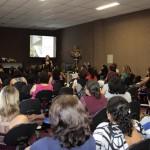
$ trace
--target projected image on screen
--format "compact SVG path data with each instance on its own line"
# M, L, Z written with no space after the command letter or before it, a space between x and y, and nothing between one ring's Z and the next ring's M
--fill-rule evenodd
M30 35L30 57L46 57L44 56L49 55L51 58L56 57L56 37L48 36L31 35Z

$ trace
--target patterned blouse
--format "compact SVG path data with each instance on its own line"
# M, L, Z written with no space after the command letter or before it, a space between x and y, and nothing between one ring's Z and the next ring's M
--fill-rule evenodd
M124 135L120 129L119 129L118 125L106 122L102 122L104 123L99 124L93 134L94 138L96 142L96 150L126 150L128 149L128 145L125 139ZM144 130L142 126L138 121L134 120L135 121L135 125L134 126L140 135L141 135L142 139L146 139L146 135Z

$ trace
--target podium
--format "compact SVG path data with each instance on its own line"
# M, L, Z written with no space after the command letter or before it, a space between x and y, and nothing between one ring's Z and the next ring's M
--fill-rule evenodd
M22 63L14 62L2 62L3 69L4 68L11 68L13 65L15 68L19 68L17 67L22 66Z

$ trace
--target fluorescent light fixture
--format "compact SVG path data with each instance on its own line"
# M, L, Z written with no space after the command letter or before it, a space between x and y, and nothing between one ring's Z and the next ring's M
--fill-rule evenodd
M105 5L95 8L97 10L101 10L105 9L119 5L121 4L117 2L113 2L115 3L112 3Z

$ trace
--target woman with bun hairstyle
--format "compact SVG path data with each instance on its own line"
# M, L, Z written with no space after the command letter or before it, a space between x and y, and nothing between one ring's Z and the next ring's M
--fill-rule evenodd
M145 131L144 131L142 126L138 121L134 120L131 119L131 111L129 108L129 104L126 99L120 96L115 96L111 98L110 98L107 104L106 109L108 120L111 122L104 122L99 124L93 134L96 142L96 150L126 150L132 145L146 138L146 136Z
M86 82L85 89L86 96L81 97L81 101L86 108L90 115L93 115L99 110L106 106L106 103L107 101L103 94L100 93L100 87L98 81L92 80L90 80Z

